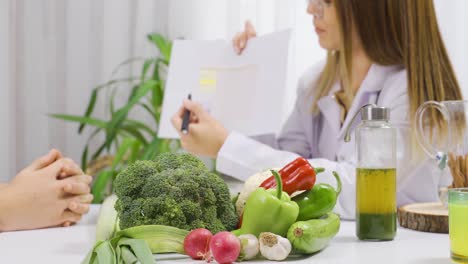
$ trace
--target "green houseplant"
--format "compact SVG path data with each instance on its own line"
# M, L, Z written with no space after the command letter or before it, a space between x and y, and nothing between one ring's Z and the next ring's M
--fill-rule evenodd
M101 160L105 160L106 165L102 166L96 171L91 172L96 175L92 188L92 192L94 196L94 203L101 203L105 197L111 193L113 180L118 173L129 164L137 160L145 160L152 159L160 153L177 150L179 146L178 141L158 138L157 133L161 114L165 83L160 74L162 67L168 68L172 47L172 43L159 34L150 34L147 39L160 51L157 57L142 59L131 59L120 64L114 72L121 68L137 61L142 61L143 63L140 75L121 79L112 79L104 84L98 86L93 89L85 112L82 116L62 114L55 114L49 115L55 118L79 124L78 133L82 134L86 127L92 128L92 132L88 138L82 153L82 167L85 172L89 165ZM99 97L105 91L110 92L106 100L108 106L106 110L109 114L109 120L104 120L92 116ZM137 108L141 108L151 116L152 124L148 124L141 121L133 119L129 116L130 112ZM115 107L115 99L121 89L131 89L126 103L119 107ZM99 135L103 135L104 141L96 148L91 151L90 141Z

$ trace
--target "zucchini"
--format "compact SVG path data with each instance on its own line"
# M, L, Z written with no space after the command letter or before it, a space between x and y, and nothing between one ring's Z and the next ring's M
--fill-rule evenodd
M310 254L317 252L325 248L333 237L338 233L340 226L340 220L339 216L333 213L329 213L320 219L314 219L306 221L299 221L292 225L288 231L287 237L291 243L294 249L297 253Z

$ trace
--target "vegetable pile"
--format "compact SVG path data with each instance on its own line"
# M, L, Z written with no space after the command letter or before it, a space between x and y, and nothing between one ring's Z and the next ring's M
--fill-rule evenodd
M284 260L290 252L302 254L312 254L324 249L338 232L340 227L340 221L339 216L331 212L334 208L341 190L341 181L339 175L335 172L331 172L337 181L337 189L325 183L315 184L317 174L323 172L323 168L313 168L305 158L297 158L277 172L272 170L268 178L266 172L256 174L246 181L246 185L236 201L237 212L240 216L240 229L231 232L237 235L250 234L259 237L261 252L264 257L270 260ZM265 245L274 245L275 241L277 245L285 244L274 250L265 247ZM266 252L274 252L280 256L272 256Z
M192 155L167 153L160 156L154 161L140 161L133 164L119 174L114 183L116 196L109 197L102 206L97 227L97 242L83 262L87 264L112 263L154 263L153 253L174 253L185 254L196 260L209 262L213 260L219 263L231 263L237 261L245 261L261 257L268 260L281 261L287 259L290 254L313 254L324 249L338 232L340 227L340 217L332 212L341 191L341 181L337 172L332 172L338 184L336 189L327 184L315 184L316 177L323 169L312 167L306 159L299 158L288 164L278 172L273 170L255 175L247 181L244 190L239 196L237 201L240 211L236 213L226 185L222 179L207 170L204 164Z
M117 176L114 183L114 189L118 199L115 206L120 222L120 228L124 229L135 226L148 225L167 225L190 231L199 228L205 228L214 233L227 230L232 230L237 226L238 218L231 202L229 190L225 182L217 175L209 171L202 161L190 154L164 153L157 157L155 161L138 161L130 165Z

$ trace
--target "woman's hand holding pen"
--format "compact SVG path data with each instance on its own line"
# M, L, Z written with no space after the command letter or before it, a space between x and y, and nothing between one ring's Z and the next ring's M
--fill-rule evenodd
M198 103L188 100L184 100L183 106L179 110L171 119L173 125L179 133L182 146L185 150L194 154L215 158L225 141L228 135L228 131L215 119ZM185 109L190 110L190 120L188 128L188 134L182 134L181 129Z
M215 158L225 141L229 133L226 129L197 103L190 100L185 100L182 107L179 110L172 118L172 123L178 132L179 133L182 146L185 150L194 154L207 156ZM247 46L249 39L256 37L256 32L254 27L250 21L246 21L244 31L237 33L232 41L235 52L240 55ZM190 114L188 126L182 125L184 122L184 115L186 116ZM190 113L186 113L188 109Z

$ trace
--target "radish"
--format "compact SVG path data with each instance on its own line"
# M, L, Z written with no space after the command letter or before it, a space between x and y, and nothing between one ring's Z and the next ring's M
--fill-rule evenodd
M221 264L225 264L230 263L236 261L240 253L241 247L240 241L237 236L229 232L225 231L224 232L220 232L213 236L210 243L210 247L211 253L216 261Z
M183 243L185 253L193 259L200 260L210 260L211 258L209 249L210 241L213 237L212 233L208 230L203 228L199 228L191 231L185 238Z

